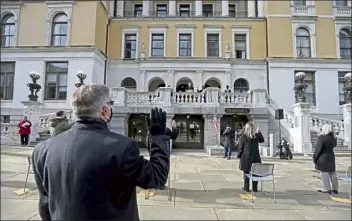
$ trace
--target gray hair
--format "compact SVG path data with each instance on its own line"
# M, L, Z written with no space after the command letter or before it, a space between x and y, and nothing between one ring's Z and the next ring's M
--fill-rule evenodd
M107 104L110 100L110 89L106 86L102 84L93 84L89 85L82 85L78 90L73 93L72 100L73 112L76 117L92 117L96 118L101 116L103 106Z
M324 124L322 127L322 129L319 135L320 137L320 135L324 135L333 134L334 133L333 128L331 124Z

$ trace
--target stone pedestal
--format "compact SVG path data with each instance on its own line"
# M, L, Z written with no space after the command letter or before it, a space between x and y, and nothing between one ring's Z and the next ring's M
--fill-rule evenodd
M32 124L30 137L29 135L29 143L35 142L38 137L39 139L39 129L40 123L39 121L40 111L42 107L42 105L40 102L36 101L22 101L21 103L26 106L23 114L25 117L26 115L28 119Z
M251 91L252 93L250 97L251 97L251 101L253 105L253 108L266 108L267 106L266 100L266 96L267 92L266 89L254 89Z
M128 136L128 124L129 114L113 114L113 116L110 123L109 122L109 127L110 131L127 136Z
M162 87L160 88L158 88L159 95L158 104L162 106L163 107L171 107L171 98L172 88Z
M344 145L346 145L350 151L352 149L351 145L352 141L351 136L351 119L351 103L349 103L342 106L343 115L344 129Z
M126 96L126 89L122 87L115 87L110 89L111 96L114 102L114 106L125 106Z
M294 116L294 127L293 131L294 131L293 137L294 143L294 151L298 153L302 153L307 154L312 153L311 133L310 126L311 126L310 121L310 104L308 103L298 103L294 105L293 104Z
M225 57L224 55L225 59L230 59L231 57L231 53L229 52L225 52Z
M206 101L207 105L212 106L218 106L219 102L219 95L220 89L218 88L213 87L209 87L205 89L205 91Z
M204 150L210 155L215 152L212 150L218 150L217 153L220 151L223 152L223 147L220 146L220 122L221 116L218 115L218 127L219 133L218 131L218 136L214 136L213 121L214 115L210 115L206 114L208 115L203 115L204 121Z

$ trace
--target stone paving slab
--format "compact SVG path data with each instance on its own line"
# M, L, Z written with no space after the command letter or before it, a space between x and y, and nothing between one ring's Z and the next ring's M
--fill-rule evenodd
M294 211L286 210L271 210L255 209L257 210L251 209L219 209L215 208L215 211L218 218L218 220L304 220L304 219L301 215Z
M307 220L351 220L351 211L324 211L306 210L297 210L295 211Z
M38 201L34 200L26 200L6 199L2 198L1 201L1 220L26 220L31 218L38 214Z
M213 208L198 208L180 207L176 208L164 207L160 207L156 209L152 207L144 206L140 206L139 209L140 219L143 220L218 220Z

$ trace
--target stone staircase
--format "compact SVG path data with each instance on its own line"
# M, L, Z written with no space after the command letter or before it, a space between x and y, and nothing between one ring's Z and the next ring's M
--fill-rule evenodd
M351 150L348 150L348 148L346 144L345 146L343 140L338 138L337 141L337 145L334 149L335 152L346 153L351 153ZM313 149L313 153L314 151L317 143L318 137L318 133L312 132L311 135L311 140Z
M50 133L49 131L46 131L39 133L39 138L37 138L35 142L31 142L31 146L34 146L38 144L39 142L44 141L50 138L51 136L50 137Z

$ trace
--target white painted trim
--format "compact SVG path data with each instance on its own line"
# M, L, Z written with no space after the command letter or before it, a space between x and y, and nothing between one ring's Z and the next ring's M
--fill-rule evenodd
M177 4L176 15L178 15L179 17L180 13L180 5L189 5L189 10L190 10L189 14L190 12L190 17L192 17L192 3L189 2L177 1Z
M47 33L46 46L51 46L52 27L52 23L54 18L57 14L63 13L66 14L67 18L67 29L66 46L70 45L71 30L71 26L72 10L73 6L72 2L71 4L64 3L62 4L47 4Z
M248 28L233 28L232 31L232 56L235 60L235 34L246 34L246 59L250 59L250 29Z
M122 37L121 54L121 59L125 59L125 35L128 34L135 34L136 36L136 57L130 59L138 59L139 51L138 52L139 40L138 42L139 36L139 29L137 28L123 28L122 31Z
M194 57L194 28L177 28L177 57L180 57L179 54L179 35L182 34L191 34L191 48L192 46L191 51L191 57ZM186 57L188 56L180 56L182 57Z
M339 36L340 30L347 27L348 28L351 30L351 23L348 21L335 21L335 28L336 44L336 54L337 58L341 59L340 48L340 40Z
M219 56L220 58L223 57L222 54L222 41L223 43L222 34L222 28L205 28L204 31L204 37L205 41L204 43L205 49L204 47L205 53L205 57L208 57L207 52L207 34L219 34Z
M298 28L303 28L307 29L310 35L311 58L316 58L316 42L315 21L309 20L293 20L292 23L293 42L293 57L295 58L299 57L297 55L297 47L296 36L296 32Z
M166 34L167 28L149 28L149 57L159 57L157 56L153 56L151 55L152 49L152 34L164 34L164 53L163 57L166 57Z
M115 2L114 0L110 0L109 3L109 13L110 17L113 17L114 16L114 12Z
M306 0L306 5L304 6L314 6L315 5L314 0ZM294 0L291 0L291 6L296 6L294 4Z
M1 20L0 20L2 23L3 18L8 15L10 14L14 15L15 21L15 44L12 46L10 47L16 47L18 44L18 39L20 15L20 9L21 9L20 5L1 5L1 17L0 15Z

